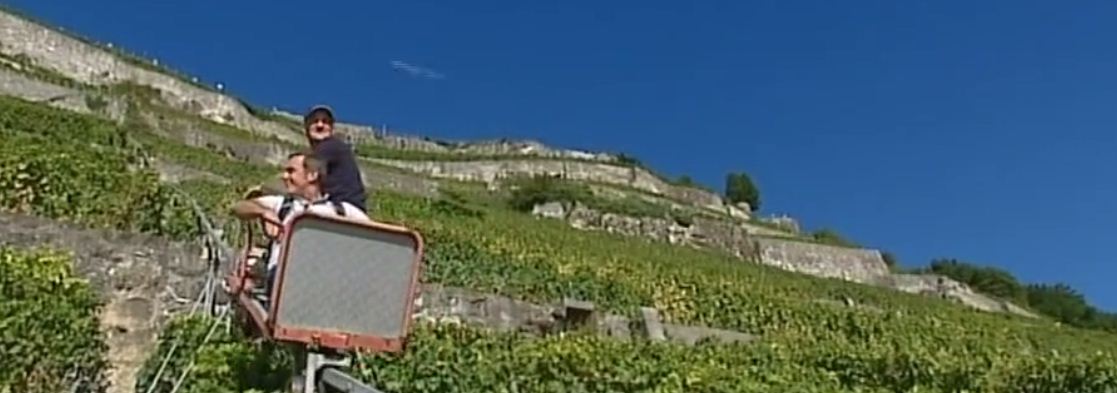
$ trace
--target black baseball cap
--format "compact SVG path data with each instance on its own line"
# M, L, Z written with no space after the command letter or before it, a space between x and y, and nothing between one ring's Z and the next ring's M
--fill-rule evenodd
M304 117L304 124L306 124L313 118L315 114L320 113L324 113L328 118L331 123L333 123L335 118L334 119L333 109L326 105L315 105L309 109Z

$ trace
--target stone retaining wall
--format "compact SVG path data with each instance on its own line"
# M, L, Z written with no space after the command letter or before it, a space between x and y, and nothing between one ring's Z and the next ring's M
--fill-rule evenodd
M688 203L693 206L712 210L718 212L726 212L730 209L724 204L720 196L711 192L693 188L671 185L645 170L631 167L589 162L532 159L516 160L439 161L415 161L384 159L377 159L373 161L386 165L404 169L434 177L449 178L464 181L476 181L490 183L513 176L524 175L543 175L560 176L569 180L595 182L634 188Z
M567 221L572 227L588 230L598 230L677 244L711 248L726 252L744 260L768 265L786 270L819 277L832 278L948 299L985 311L1006 312L1027 316L1036 316L1021 307L974 292L965 285L946 277L935 275L892 274L879 250L843 247L769 236L750 231L746 225L736 225L731 222L700 218L686 226L666 218L648 217L634 217L595 211L579 205L570 206L552 202L538 205L532 210L535 215Z
M849 248L787 239L760 237L755 237L751 240L756 244L760 262L787 270L823 277L834 278L863 283L870 283L876 278L891 273L878 250Z
M158 89L166 101L177 108L223 124L227 124L267 136L274 136L293 143L304 143L299 132L289 126L278 122L262 120L253 116L241 102L229 96L204 89L183 80L130 63L105 50L49 28L5 12L0 12L0 53L12 57L24 55L31 59L36 66L57 72L80 83L98 86L129 82Z
M562 219L579 229L591 229L627 235L644 237L673 244L680 244L717 249L747 260L751 260L788 270L823 277L829 277L864 283L871 282L875 277L890 274L879 251L875 250L847 248L765 236L771 232L756 233L757 227L727 221L696 217L692 222L684 224L668 218L652 217L635 217L592 210L579 204L571 206L553 202L536 206L533 213L537 215Z
M155 347L156 338L169 316L189 309L204 285L207 266L202 258L202 249L184 243L172 242L147 236L110 231L82 229L48 220L24 215L0 213L0 244L24 248L45 246L74 253L76 271L88 279L107 304L101 315L101 325L107 336L108 360L112 368L108 375L111 385L110 392L131 392L135 384L136 373Z

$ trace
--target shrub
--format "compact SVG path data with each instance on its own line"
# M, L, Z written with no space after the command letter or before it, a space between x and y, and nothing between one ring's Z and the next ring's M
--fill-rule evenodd
M859 247L856 243L848 240L834 230L824 228L811 233L811 238L815 241L826 244L848 247Z
M236 325L228 329L221 320L202 314L179 316L171 321L161 332L156 350L146 361L137 376L136 392L146 392L154 385L153 393L171 393L180 378L184 381L177 391L183 393L226 393L252 391L277 391L288 385L293 368L292 357L280 346L272 342L252 343ZM185 378L181 378L188 368L190 373Z
M48 250L18 250L8 247L0 247L0 359L4 360L0 372L0 392L23 392L28 393L69 391L74 383L78 382L94 391L104 385L105 358L107 346L99 329L97 314L102 306L96 294L85 281L74 276L69 256Z
M592 197L590 189L583 185L565 181L555 177L543 175L534 176L515 178L508 183L512 190L509 200L509 207L519 211L531 211L535 205L550 202L570 202L583 201Z
M748 203L751 211L759 211L761 204L760 192L747 173L739 172L727 174L725 190L725 195L728 200L733 203L744 202Z
M195 232L192 214L183 202L175 197L171 189L159 183L157 175L151 172L134 170L129 167L128 158L112 150L99 149L78 144L41 144L26 136L10 136L0 148L0 209L18 212L77 223L85 226L125 230L177 237L185 237Z

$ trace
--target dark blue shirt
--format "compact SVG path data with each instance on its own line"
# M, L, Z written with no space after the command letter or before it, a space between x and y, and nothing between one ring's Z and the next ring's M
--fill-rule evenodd
M347 143L335 137L330 137L314 145L314 153L325 162L327 173L324 190L332 200L348 202L363 211L367 212L365 204L366 199L365 190L354 153Z

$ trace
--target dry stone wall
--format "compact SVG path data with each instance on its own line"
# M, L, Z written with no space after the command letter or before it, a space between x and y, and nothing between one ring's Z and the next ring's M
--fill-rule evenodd
M565 220L573 227L586 230L597 230L677 244L721 250L746 260L812 276L839 279L869 285L881 286L907 292L949 299L985 311L1014 313L1019 315L1035 317L1032 313L1006 301L997 300L973 291L964 284L942 276L932 275L892 274L878 250L843 247L765 235L750 231L747 226L724 221L700 218L686 226L668 218L647 217L634 217L595 211L582 206L551 202L535 206L533 214L543 217Z
M189 146L204 148L224 154L231 158L255 164L280 165L294 148L272 141L250 141L229 136L206 127L199 122L164 117L142 112L144 120L157 132L164 136ZM123 120L129 103L110 96L95 96L104 101L104 108L89 108L90 93L35 79L23 73L4 67L0 67L0 94L11 96L85 114L97 114L116 121ZM437 184L431 180L399 173L391 169L365 162L361 166L364 182L371 189L389 189L416 195L432 196L437 194ZM160 163L159 167L163 180L173 181L201 177L221 182L225 179L168 163Z
M345 135L353 142L364 143L374 143L396 149L437 153L450 153L476 155L488 155L531 156L612 162L617 160L616 156L604 153L592 153L578 150L554 148L533 140L508 140L504 139L463 142L438 141L416 136L389 133L385 130L363 125L338 122L335 126L336 130ZM300 120L300 116L284 112L275 113L294 120Z
M880 276L888 275L889 271L879 251L832 246L782 238L768 237L756 233L754 227L725 221L697 217L690 223L679 223L672 219L656 217L638 217L595 211L579 204L567 204L552 202L535 206L533 213L540 216L563 219L577 229L590 229L632 236L637 236L670 243L717 249L744 259L755 260L761 263L792 271L823 277L837 278L855 282L868 283Z
M26 55L37 66L57 72L78 82L96 86L129 82L158 89L164 100L178 108L214 121L295 143L302 143L300 134L289 126L276 122L262 120L252 115L242 103L232 97L204 89L183 80L130 63L103 49L64 34L47 27L5 12L0 12L0 53L9 56Z
M71 251L75 257L75 267L99 292L106 303L101 315L101 325L106 334L109 347L108 360L112 368L109 373L110 392L130 392L135 383L136 374L153 349L157 335L169 316L189 309L203 287L207 266L202 258L201 249L184 243L171 242L147 236L110 231L86 230L31 216L5 213L0 213L0 244L23 248L46 246L59 250Z
M481 294L462 288L446 287L435 284L425 284L414 314L415 319L445 323L470 324L500 331L512 331L537 335L557 334L563 331L586 328L599 334L621 340L628 340L641 337L692 345L706 339L724 342L746 342L758 339L755 335L700 326L683 325L663 322L658 319L658 312L651 310L655 318L633 318L595 310L594 304L577 301L565 301L552 304L535 304L490 294ZM663 333L660 337L648 337L648 325L653 325Z
M554 202L537 205L533 209L533 214L544 217L564 220L577 229L597 230L629 236L649 238L653 240L675 244L717 248L743 258L751 257L756 252L747 238L747 228L713 220L698 218L694 221L702 224L692 224L685 225L672 219L655 217L635 217L612 213L595 211L579 204L567 204Z
M863 283L870 283L877 277L889 275L889 270L878 250L858 249L777 238L755 237L753 240L757 245L760 262L787 270L823 277L834 278Z
M266 165L280 165L285 161L288 154L295 150L292 146L272 141L252 141L234 137L210 130L194 122L163 119L153 116L147 116L146 119L158 133L166 137L189 146L204 148L224 154L230 158L250 163ZM384 168L369 162L358 162L363 181L368 190L387 189L415 195L430 196L438 195L438 184L430 179L399 173L390 168ZM280 175L277 167L276 176Z
M707 191L668 184L647 171L637 168L589 162L548 160L488 160L466 161L415 161L384 159L376 159L375 162L435 177L448 178L465 181L475 181L491 183L516 175L557 175L570 180L597 182L634 188L682 201L694 206L720 212L729 211L720 196Z
M964 284L945 276L934 274L892 274L887 276L881 276L876 279L876 284L890 287L907 292L951 299L982 310L1011 313L1024 316L1038 318L1039 316L1025 309L1010 302L993 298L976 292Z
M75 89L58 86L30 78L23 74L7 67L0 67L0 92L30 101L39 102L60 108L83 113L93 113L86 103L85 94Z

